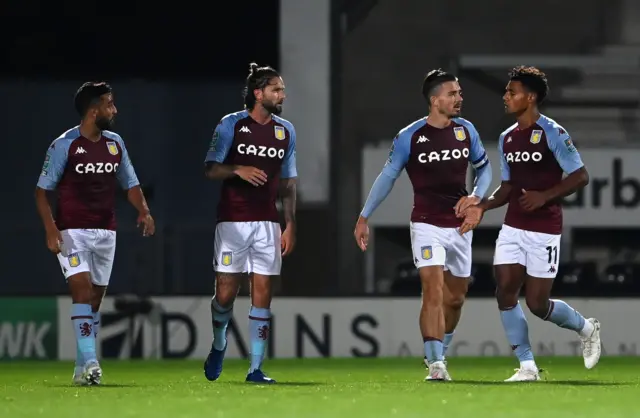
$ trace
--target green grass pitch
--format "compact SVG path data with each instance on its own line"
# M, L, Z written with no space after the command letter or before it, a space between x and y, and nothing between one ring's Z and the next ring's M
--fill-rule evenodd
M594 370L585 370L581 358L555 358L538 358L539 367L545 368L544 381L525 384L506 384L501 381L510 376L517 363L514 358L450 358L448 366L454 382L423 382L426 373L420 359L337 359L267 360L264 370L279 382L272 386L255 386L244 382L248 362L228 359L219 382L207 382L202 373L202 361L103 361L104 383L101 387L75 387L71 384L72 362L0 362L0 418L30 417L65 418L79 416L90 418L160 418L295 417L299 418L316 417L463 417L467 418L530 417L640 417L640 358L604 357Z

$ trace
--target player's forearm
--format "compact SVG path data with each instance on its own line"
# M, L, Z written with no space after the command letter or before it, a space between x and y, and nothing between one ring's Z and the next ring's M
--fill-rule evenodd
M290 178L288 179L282 179L280 183L280 194L282 202L286 227L295 227L296 223L296 211L297 191L296 178Z
M141 188L139 185L133 187L127 191L128 200L136 209L140 214L149 214L150 211L143 193Z
M508 183L502 182L500 186L496 189L490 197L486 199L483 199L479 206L485 211L495 209L503 206L509 202L510 195L512 186Z
M212 180L223 180L234 177L236 176L236 172L239 166L235 165L231 165L216 163L207 163L205 167L205 173L206 177Z
M476 170L476 175L475 186L472 195L484 198L490 186L492 179L492 170L491 165L488 161L484 166Z
M589 182L589 176L587 171L583 166L569 175L560 182L560 183L544 192L545 198L547 202L556 200L572 194L578 190L586 186Z
M395 182L396 178L391 176L383 170L376 179L371 189L360 216L360 220L366 221L386 198L391 191Z
M53 217L51 207L48 198L46 190L36 186L35 197L37 210L42 221L46 231L50 231L57 228L55 221Z

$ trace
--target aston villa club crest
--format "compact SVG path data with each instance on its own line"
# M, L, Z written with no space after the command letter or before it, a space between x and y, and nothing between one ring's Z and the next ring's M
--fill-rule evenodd
M70 267L74 268L79 266L80 262L79 256L77 253L73 253L68 256L68 262Z
M230 266L232 263L232 252L223 252L222 255L222 265L225 266Z
M432 246L423 246L421 249L421 251L422 259L426 260L430 260L432 257Z
M540 142L543 130L534 130L530 138L530 142L533 144L537 144Z
M107 145L108 150L111 155L118 155L118 148L116 143L111 141L110 141L106 143Z
M464 141L466 138L466 134L463 127L455 127L454 130L454 134L457 140L460 141Z
M275 131L275 135L276 139L280 140L284 140L286 136L284 127L280 126L276 126L274 127Z

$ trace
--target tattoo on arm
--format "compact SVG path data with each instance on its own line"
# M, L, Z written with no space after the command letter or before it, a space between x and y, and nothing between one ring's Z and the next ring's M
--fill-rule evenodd
M239 166L222 164L214 162L206 162L205 165L205 173L206 177L212 180L222 180L236 176L235 172Z
M296 178L289 178L285 179L280 179L280 191L279 193L282 200L283 207L284 211L285 221L287 225L291 224L295 224L296 220L296 198L297 192L296 183Z

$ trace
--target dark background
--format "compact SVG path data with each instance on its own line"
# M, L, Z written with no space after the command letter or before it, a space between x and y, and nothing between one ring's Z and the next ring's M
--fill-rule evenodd
M0 34L0 97L3 102L0 129L5 157L0 170L8 185L2 204L5 238L2 245L0 295L67 294L56 258L46 250L43 231L35 209L33 192L48 143L79 121L73 110L73 93L86 80L107 80L113 85L119 114L116 131L124 137L158 225L157 236L143 240L134 227L135 213L123 199L118 208L120 229L110 293L148 295L211 294L213 286L212 253L217 185L203 179L202 164L212 130L222 116L242 108L241 92L250 62L278 67L284 53L279 46L280 9L278 1L222 3L172 3L166 6L142 2L100 3L96 2L56 3L13 1L3 3ZM465 72L456 65L456 57L463 53L585 54L617 38L618 2L563 2L550 17L551 0L529 4L525 18L511 2L494 0L491 7L473 1L443 2L429 6L405 0L401 1L332 1L331 42L332 141L331 182L331 200L323 204L300 203L298 249L284 264L278 294L293 296L340 296L364 294L363 258L351 240L352 228L361 204L359 182L361 147L393 136L397 130L426 111L418 93L421 77L428 69L439 66L459 72L469 98L464 115L475 121L489 147L507 122L498 108L489 111L485 101L499 101L504 74ZM556 289L560 293L589 296L638 294L634 262L637 245L636 225L623 230L573 230L574 240L582 247L597 246L611 252L611 263L621 264L620 274L570 263L563 265ZM400 264L399 248L409 254L408 232L405 228L383 231L386 241L376 257L386 275L397 284L379 294L419 295L413 267ZM471 295L491 295L494 286L489 264L479 260ZM475 235L474 248L492 248L497 229L479 229ZM556 86L575 82L575 72L550 71ZM551 100L561 107L562 101L552 95ZM298 165L308 157L299 155Z

